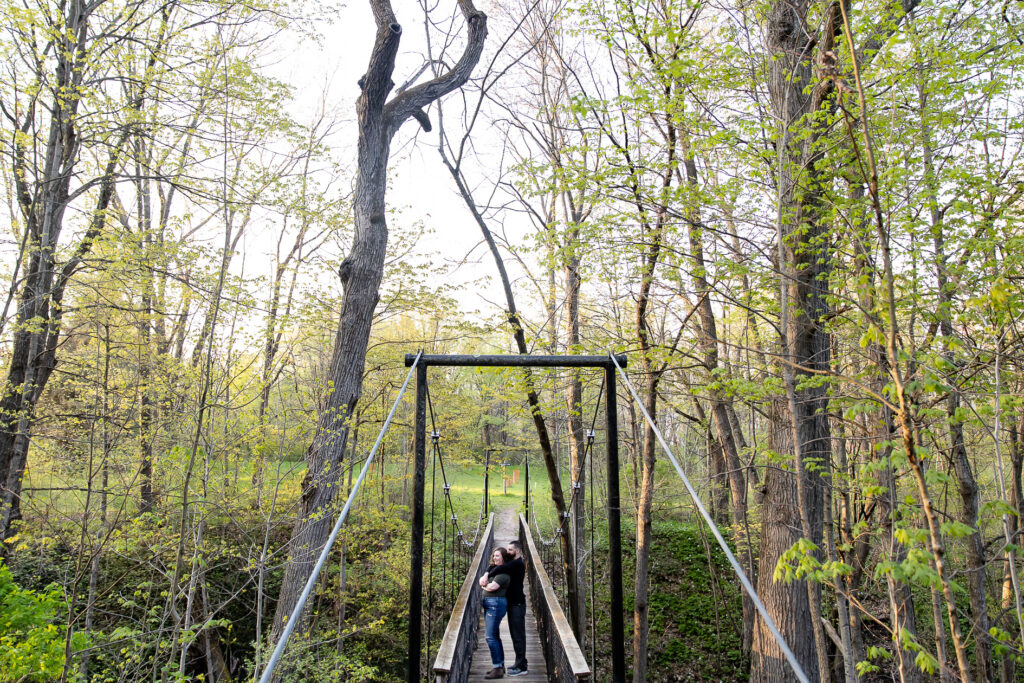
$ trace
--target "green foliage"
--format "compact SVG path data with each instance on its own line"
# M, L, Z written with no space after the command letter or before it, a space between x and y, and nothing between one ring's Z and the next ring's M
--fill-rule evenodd
M40 592L19 587L14 581L9 568L0 559L0 681L50 681L60 677L65 661L64 651L67 628L54 622L65 606L64 593L58 585L51 585ZM83 632L75 632L71 640L72 653L89 646L89 638Z
M667 680L744 681L748 675L748 663L742 653L741 624L742 620L741 589L724 554L712 543L709 550L701 530L690 523L662 518L654 521L651 563L649 659L652 675ZM623 546L630 549L631 524L624 518ZM601 613L598 628L606 628L607 614ZM627 610L632 606L627 575ZM608 587L602 582L602 590Z
M932 673L930 596L943 588L921 511L926 496L939 517L957 616L965 619L966 542L979 533L990 554L1002 550L1002 517L1019 515L992 474L1023 447L1013 436L1024 404L1018 326L1024 311L1021 212L1024 69L1019 3L930 3L903 17L898 5L849 4L857 46L892 31L887 43L860 55L866 101L855 96L851 46L840 36L831 55L807 54L817 72L798 88L806 96L830 89L824 107L791 121L780 115L769 73L776 62L761 34L773 4L753 1L731 9L684 1L580 0L550 19L552 30L491 81L482 106L508 101L520 136L501 152L499 186L530 205L535 231L526 241L510 230L503 245L522 265L520 310L530 348L574 352L629 351L636 379L652 378L635 360L640 287L649 286L646 361L660 368L656 416L697 482L711 480L718 428L706 415L709 399L728 399L745 441L744 472L794 468L780 366L780 285L806 267L822 267L821 288L797 293L790 314L799 317L815 295L824 296L822 368L797 368L797 392L823 396L819 418L832 429L826 453L804 448L806 471L829 477L841 560L823 561L821 548L801 540L761 571L786 584L806 579L832 588L864 576L854 590L866 610L887 602L884 585L913 589L920 633L898 635L920 669ZM15 607L4 609L2 672L47 679L64 656L60 611L86 597L41 588L69 552L100 556L94 680L148 680L161 671L179 676L170 651L203 635L196 627L168 635L168 599L199 572L215 618L199 621L235 661L253 661L259 600L266 630L318 412L331 386L327 362L344 298L335 273L352 240L346 161L333 147L334 120L303 125L292 116L304 94L263 68L299 4L174 3L167 43L156 52L150 7L127 1L94 3L84 87L57 92L48 68L61 54L51 47L69 28L49 3L0 5L2 30L5 186L13 198L31 174L12 170L20 147L42 160L53 102L82 105L69 134L79 146L65 234L52 253L65 260L90 217L103 157L123 130L130 141L118 156L117 200L60 307L59 367L42 394L25 483L23 520L10 552L48 566L34 592L3 584ZM298 680L393 680L400 677L406 561L411 408L403 403L345 530L347 589L339 596L337 562L327 570L310 637L293 652ZM507 351L507 325L502 307L470 312L452 277L460 254L426 254L421 245L450 224L390 208L387 266L341 481L361 462L404 376L400 354L423 346L436 353ZM651 606L651 678L742 680L747 671L738 640L739 592L717 553L707 553L696 530L659 506L673 494L657 464ZM455 508L435 496L429 542L440 545L453 510L467 535L477 526L485 449L517 463L531 454L534 509L546 534L555 522L519 371L431 369L431 401ZM642 425L620 392L624 512L636 503ZM567 344L562 334L564 268L580 259L582 342ZM532 376L561 458L565 373ZM963 518L962 473L948 461L955 429L962 430L982 505L978 519ZM694 276L707 278L719 340L714 368L701 345ZM224 262L254 250L260 255L229 265L206 377L204 324ZM147 437L153 448L155 509L139 516L140 450ZM868 650L862 676L894 666L887 639L865 619ZM995 657L1020 651L1019 633L992 626ZM491 503L519 506L522 480L505 495L492 467ZM14 199L5 243L22 244L26 219ZM785 134L807 163L784 183ZM862 133L874 136L878 183L868 180ZM188 561L179 587L167 580L181 538ZM908 453L893 414L904 406L916 444ZM41 334L48 321L37 314L4 328ZM2 265L13 284L26 281L24 254ZM511 215L498 191L486 214L496 225ZM433 567L434 597L451 590L452 573ZM801 25L817 31L826 5L816 4ZM140 83L151 86L141 107L125 100ZM597 381L586 380L584 414L596 403ZM748 519L755 544L761 531L756 506ZM143 426L142 400L152 400L152 422ZM183 677L202 675L203 666L188 660ZM341 604L347 609L343 633L334 633ZM498 146L479 136L466 149ZM225 228L237 246L221 253ZM998 604L989 575L988 612ZM923 488L912 476L923 465Z
M1013 644L1014 636L1007 631L996 626L992 626L989 630L989 634L992 638L994 642L993 647L993 654L997 657L1012 657L1018 665L1024 662L1024 657L1014 651Z
M796 580L809 580L820 582L837 583L841 577L849 575L854 569L842 561L834 560L822 561L816 556L820 554L818 547L807 539L801 538L780 556L773 573L773 581L781 581L785 583L790 583Z
M891 653L883 648L872 646L868 646L866 654L868 659L856 663L856 667L858 674L862 676L867 674L880 672L881 668L875 663L877 661L888 660L892 657Z
M333 646L324 646L324 642L331 642L321 638L321 634L309 634L303 635L297 633L290 641L289 647L279 661L278 671L285 672L281 679L285 683L302 683L306 681L313 681L327 683L347 683L357 681L366 681L366 683L383 683L394 680L394 676L382 673L380 669L366 662L374 657L373 653L367 652L365 643L345 644L341 653ZM273 649L267 647L262 661L266 662Z

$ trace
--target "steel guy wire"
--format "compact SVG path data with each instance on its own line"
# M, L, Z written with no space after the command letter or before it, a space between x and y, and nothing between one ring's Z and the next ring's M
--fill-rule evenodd
M627 376L613 354L609 351L609 356L630 392L637 405L654 432L701 515L709 527L751 599L779 646L798 679L803 683L810 683L801 666L768 612L751 583L712 519L665 439L657 424L649 414Z
M587 462L587 457L591 453L594 441L594 431L599 410L601 403L600 398L604 389L605 378L602 376L601 384L599 388L598 399L595 405L590 428L586 435L586 443L583 454L579 463L575 477L570 480L572 491L569 503L566 507L566 516L561 521L558 527L558 533L564 533L564 528L565 524L568 520L568 511L572 508L578 493L581 489L580 480Z
M431 434L434 451L441 466L442 479L444 486L443 491L446 498L446 515L447 513L447 505L451 506L452 513L454 516L454 505L450 493L451 485L448 481L442 452L439 445L440 433L437 427L429 386L426 389L427 400L432 430ZM480 533L484 502L486 493L481 499L481 510L477 520L477 527L471 540L466 541L464 532L458 524L457 519L453 520L455 531L462 534L461 544L465 547L474 547Z
M436 477L437 463L436 454L432 457L431 498L430 537L430 548L428 565L430 569L429 573L427 595L428 593L428 605L426 618L427 622L426 647L426 654L425 661L429 664L432 629L432 615L434 607L434 544L436 532L434 517L436 502Z
M594 431L601 403L600 398L604 390L605 380L603 374L601 381L590 427L586 434L586 441L583 454L580 459L575 477L570 470L570 483L572 491L568 504L555 531L555 539L566 533L566 526L576 499L582 488L580 481L589 456L591 461L593 460L591 451L594 443ZM565 558L560 544L559 553L564 567Z
M399 404L406 390L415 370L423 355L422 349L415 358L370 452L343 508L330 534L290 616L261 677L259 683L269 683L291 635L297 623L301 620L301 616L313 587L330 553L332 547L342 526L346 520L377 452L390 425Z

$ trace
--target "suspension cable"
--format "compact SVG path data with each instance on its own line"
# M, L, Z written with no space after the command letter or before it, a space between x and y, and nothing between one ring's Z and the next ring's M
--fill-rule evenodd
M565 531L565 525L568 520L568 512L572 507L581 487L577 485L581 478L594 442L594 431L599 410L601 404L600 397L603 393L605 380L602 376L590 428L587 432L584 452L579 462L575 476L570 479L572 490L569 502L566 508L566 515L560 519L554 530L554 537L549 541L541 534L535 506L531 504L527 505L534 520L533 528L542 546L550 546L554 544L559 536Z
M459 525L455 511L454 504L451 498L451 485L447 478L443 455L439 445L440 433L436 424L435 414L428 384L426 391L428 410L430 416L432 433L431 434L434 452L440 465L443 483L443 490L446 501L446 516L448 506L451 507L453 518L453 532L458 538L463 548L475 547L481 528L481 521L484 516L484 502L486 498L486 490L481 499L480 513L477 519L477 527L471 540L466 541L464 532Z
M731 551L666 441L658 426L646 410L639 396L613 354L609 352L609 356L614 364L644 417L654 432L697 508L712 532L758 611L761 615L798 679L803 683L810 683L801 666L754 589L741 566Z
M436 527L434 521L434 515L436 507L436 472L439 464L442 478L443 503L444 507L442 519L443 529L441 555L442 574L441 578L440 595L443 604L447 602L454 604L458 575L469 571L467 556L467 567L461 572L460 562L465 548L475 547L480 531L486 491L481 498L481 506L477 521L477 528L471 540L465 540L465 533L460 527L451 492L452 484L449 480L440 441L441 436L428 384L426 388L426 396L431 429L430 435L432 447L431 526L430 557L429 563L430 581L428 589L429 596L427 640L427 658L429 662L430 638L430 626L434 595L433 583L435 570L434 559L434 543L436 539ZM450 585L448 579L448 569L450 563L452 570ZM449 524L451 524L451 542L448 535Z
M601 402L600 398L604 390L604 384L605 380L602 375L601 384L598 391L598 398L595 404L594 411L590 427L586 434L586 443L583 454L578 465L575 477L571 477L570 482L572 493L568 504L566 507L566 515L561 521L556 531L556 535L563 533L565 525L568 520L569 510L572 508L577 495L582 488L580 481L582 477L587 460L588 455L590 455L594 441L594 430Z
M414 360L395 400L342 510L330 534L290 616L260 679L260 683L269 683L291 635L303 612L307 601L342 526L346 520L377 452L390 425L399 404L418 364L424 354L421 349Z

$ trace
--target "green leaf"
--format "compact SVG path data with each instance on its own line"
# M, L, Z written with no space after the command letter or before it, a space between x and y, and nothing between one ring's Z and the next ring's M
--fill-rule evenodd
M942 523L940 528L943 534L951 538L961 538L969 536L975 533L975 529L963 523L954 520L950 520Z

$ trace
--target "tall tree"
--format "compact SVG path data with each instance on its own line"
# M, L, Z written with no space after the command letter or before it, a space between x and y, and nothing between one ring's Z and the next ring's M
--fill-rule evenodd
M552 24L558 11L557 6L535 3L523 4L514 18L514 26L502 52L515 65L523 62L532 73L530 79L537 89L522 102L512 103L495 94L496 87L512 67L499 65L495 56L482 80L477 102L463 112L464 124L458 136L451 135L441 111L439 115L439 153L474 221L479 228L497 269L505 301L505 317L518 354L529 354L531 348L527 335L527 320L519 309L515 289L497 238L488 219L489 209L475 198L466 168L473 147L470 143L482 109L490 100L499 106L500 116L509 118L513 124L503 140L504 147L521 162L520 168L533 169L537 153L551 164L551 154L559 155L566 152L559 144L564 133L553 124L545 128L544 116L557 117L565 93L555 86L554 99L548 82L562 57L553 46ZM551 500L559 520L568 519L573 512L582 512L582 496L571 496L575 510L570 512L537 381L527 367L522 374L529 408L549 483ZM559 199L566 196L560 190L528 180L526 191L516 183L504 180L500 172L497 185L511 187L515 201L523 207L537 228L546 236L555 232ZM584 598L577 547L583 536L567 533L558 535L563 573L566 581L571 626L581 639L585 620ZM556 251L560 251L550 239L544 245L550 258L546 261L547 286L541 297L548 313L546 323L549 351L554 353L558 338L556 307ZM570 409L571 468L582 452L582 420ZM587 211L582 205L568 210L580 222ZM522 109L534 114L539 107L541 113L537 121L530 119ZM516 142L524 144L524 150L516 150ZM577 399L571 395L568 401L574 406ZM525 140L513 140L520 133Z
M168 39L169 18L177 3L168 2L155 7L143 0L127 2L73 0L54 7L41 7L5 15L5 29L27 64L15 62L13 68L26 67L27 80L15 74L4 93L3 110L8 126L4 155L15 186L20 220L18 240L24 245L11 289L17 291L18 307L11 356L0 399L0 538L9 535L12 522L20 516L20 495L37 405L57 362L65 293L107 221L124 150L150 88L164 67L161 59ZM64 258L61 239L69 208L84 207L89 218L75 245ZM112 57L141 49L147 56L143 72L134 76L117 70L126 60ZM120 110L121 118L94 117L93 106ZM99 168L89 168L84 159L89 151L103 158ZM108 93L102 84L140 83Z
M465 84L479 60L487 33L487 16L475 8L471 0L457 0L467 26L466 46L461 57L446 73L389 97L394 86L392 77L402 32L389 0L370 0L377 30L366 73L359 81L362 92L356 103L358 132L357 172L353 200L354 235L351 250L338 269L344 293L330 369L331 389L317 423L316 433L307 454L307 473L302 483L300 516L292 532L290 554L277 605L271 640L276 640L287 618L295 606L316 557L326 541L332 524L332 504L339 484L350 419L360 398L367 346L382 277L388 235L385 197L387 169L391 141L401 126L413 117L428 131L431 125L423 108Z

